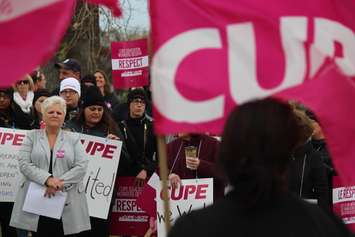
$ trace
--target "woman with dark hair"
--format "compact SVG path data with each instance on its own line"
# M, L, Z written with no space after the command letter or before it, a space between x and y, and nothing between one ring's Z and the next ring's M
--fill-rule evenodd
M307 203L292 195L287 188L287 170L291 156L300 140L300 129L294 114L290 106L273 99L263 99L244 104L232 111L225 126L220 149L220 162L225 172L229 182L234 188L226 197L213 205L204 209L195 211L178 219L168 235L169 237L230 236L258 236L275 236L279 237L290 236L351 236L345 226L333 216L325 214L318 206Z
M99 88L101 93L103 97L107 107L111 110L113 110L113 108L119 104L119 102L116 95L112 90L111 86L108 80L108 78L103 70L98 69L95 71L96 83L97 87Z
M321 154L312 147L311 139L313 132L312 122L303 111L295 109L294 112L297 118L298 123L301 128L302 135L300 141L300 145L292 155L289 170L289 187L290 191L302 198L311 202L316 203L323 208L330 211L328 192L330 191L326 174L326 168L322 161Z
M41 106L45 99L51 96L48 90L46 89L38 89L34 94L33 105L32 114L34 120L33 121L33 122L31 126L33 130L34 129L44 128L44 123L42 119L42 115Z
M77 118L73 120L66 124L66 128L72 130L70 131L101 137L106 137L110 139L117 139L121 140L122 137L118 128L116 124L111 117L105 104L104 99L99 90L96 86L89 86L86 90L83 100L82 107L79 113ZM111 212L110 212L107 220L93 217L90 217L91 227L92 227L87 236L95 236L109 237ZM126 149L125 144L123 144L120 159L120 166L126 163L129 158L128 153ZM116 193L115 191L112 193Z

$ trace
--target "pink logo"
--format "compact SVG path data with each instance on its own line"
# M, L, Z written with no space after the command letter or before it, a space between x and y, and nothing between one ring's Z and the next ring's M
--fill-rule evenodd
M60 159L64 158L64 154L65 154L64 150L58 150L56 154L56 158L59 159Z

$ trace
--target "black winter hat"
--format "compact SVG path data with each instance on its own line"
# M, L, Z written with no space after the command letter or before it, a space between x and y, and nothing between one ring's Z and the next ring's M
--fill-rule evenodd
M81 82L83 85L86 81L87 82L91 83L96 86L96 79L95 75L91 74L89 74L85 75L81 80Z
M129 105L133 100L138 98L144 100L146 104L147 102L147 96L144 90L139 88L131 90L128 94L127 100Z
M82 107L83 109L89 106L95 105L104 106L105 106L105 102L103 97L98 87L94 86L89 86L91 87L87 87L83 96L82 97Z
M14 92L12 88L10 87L8 88L0 88L0 92L2 92L6 94L11 100L13 96L13 92Z
M33 106L37 100L41 97L44 96L49 97L51 96L49 91L46 89L38 89L35 93L34 91Z

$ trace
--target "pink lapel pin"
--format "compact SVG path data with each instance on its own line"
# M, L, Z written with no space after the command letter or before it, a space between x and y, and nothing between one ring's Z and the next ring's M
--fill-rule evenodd
M64 152L65 154L64 150L58 150L56 154L56 158L60 159L64 158Z

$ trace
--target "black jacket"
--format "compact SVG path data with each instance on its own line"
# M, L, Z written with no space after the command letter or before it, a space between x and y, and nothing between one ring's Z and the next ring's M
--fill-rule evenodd
M156 170L157 158L157 145L156 138L153 131L152 121L144 116L143 118L135 119L130 118L119 123L120 128L127 146L128 151L133 162L132 166L128 167L119 174L121 176L136 176L142 169L146 170L149 176Z
M311 142L307 142L306 144L296 150L291 160L289 168L289 187L290 191L296 195L306 199L317 199L320 206L327 209L329 208L329 199L328 194L329 190L329 186L326 173L326 169L322 161L319 153L313 149Z
M29 130L33 128L34 123L34 119L32 111L29 113L25 113L22 111L20 106L14 102L12 102L11 107L11 108L13 112L13 119L15 127L15 128Z
M182 217L176 221L169 234L168 237L223 237L227 236L250 237L270 236L275 237L293 237L297 236L318 237L347 237L352 236L343 223L335 217L322 211L319 207L307 203L299 199L288 194L271 200L256 208L244 211L235 194L232 190L225 198L213 205L204 209L198 210Z

